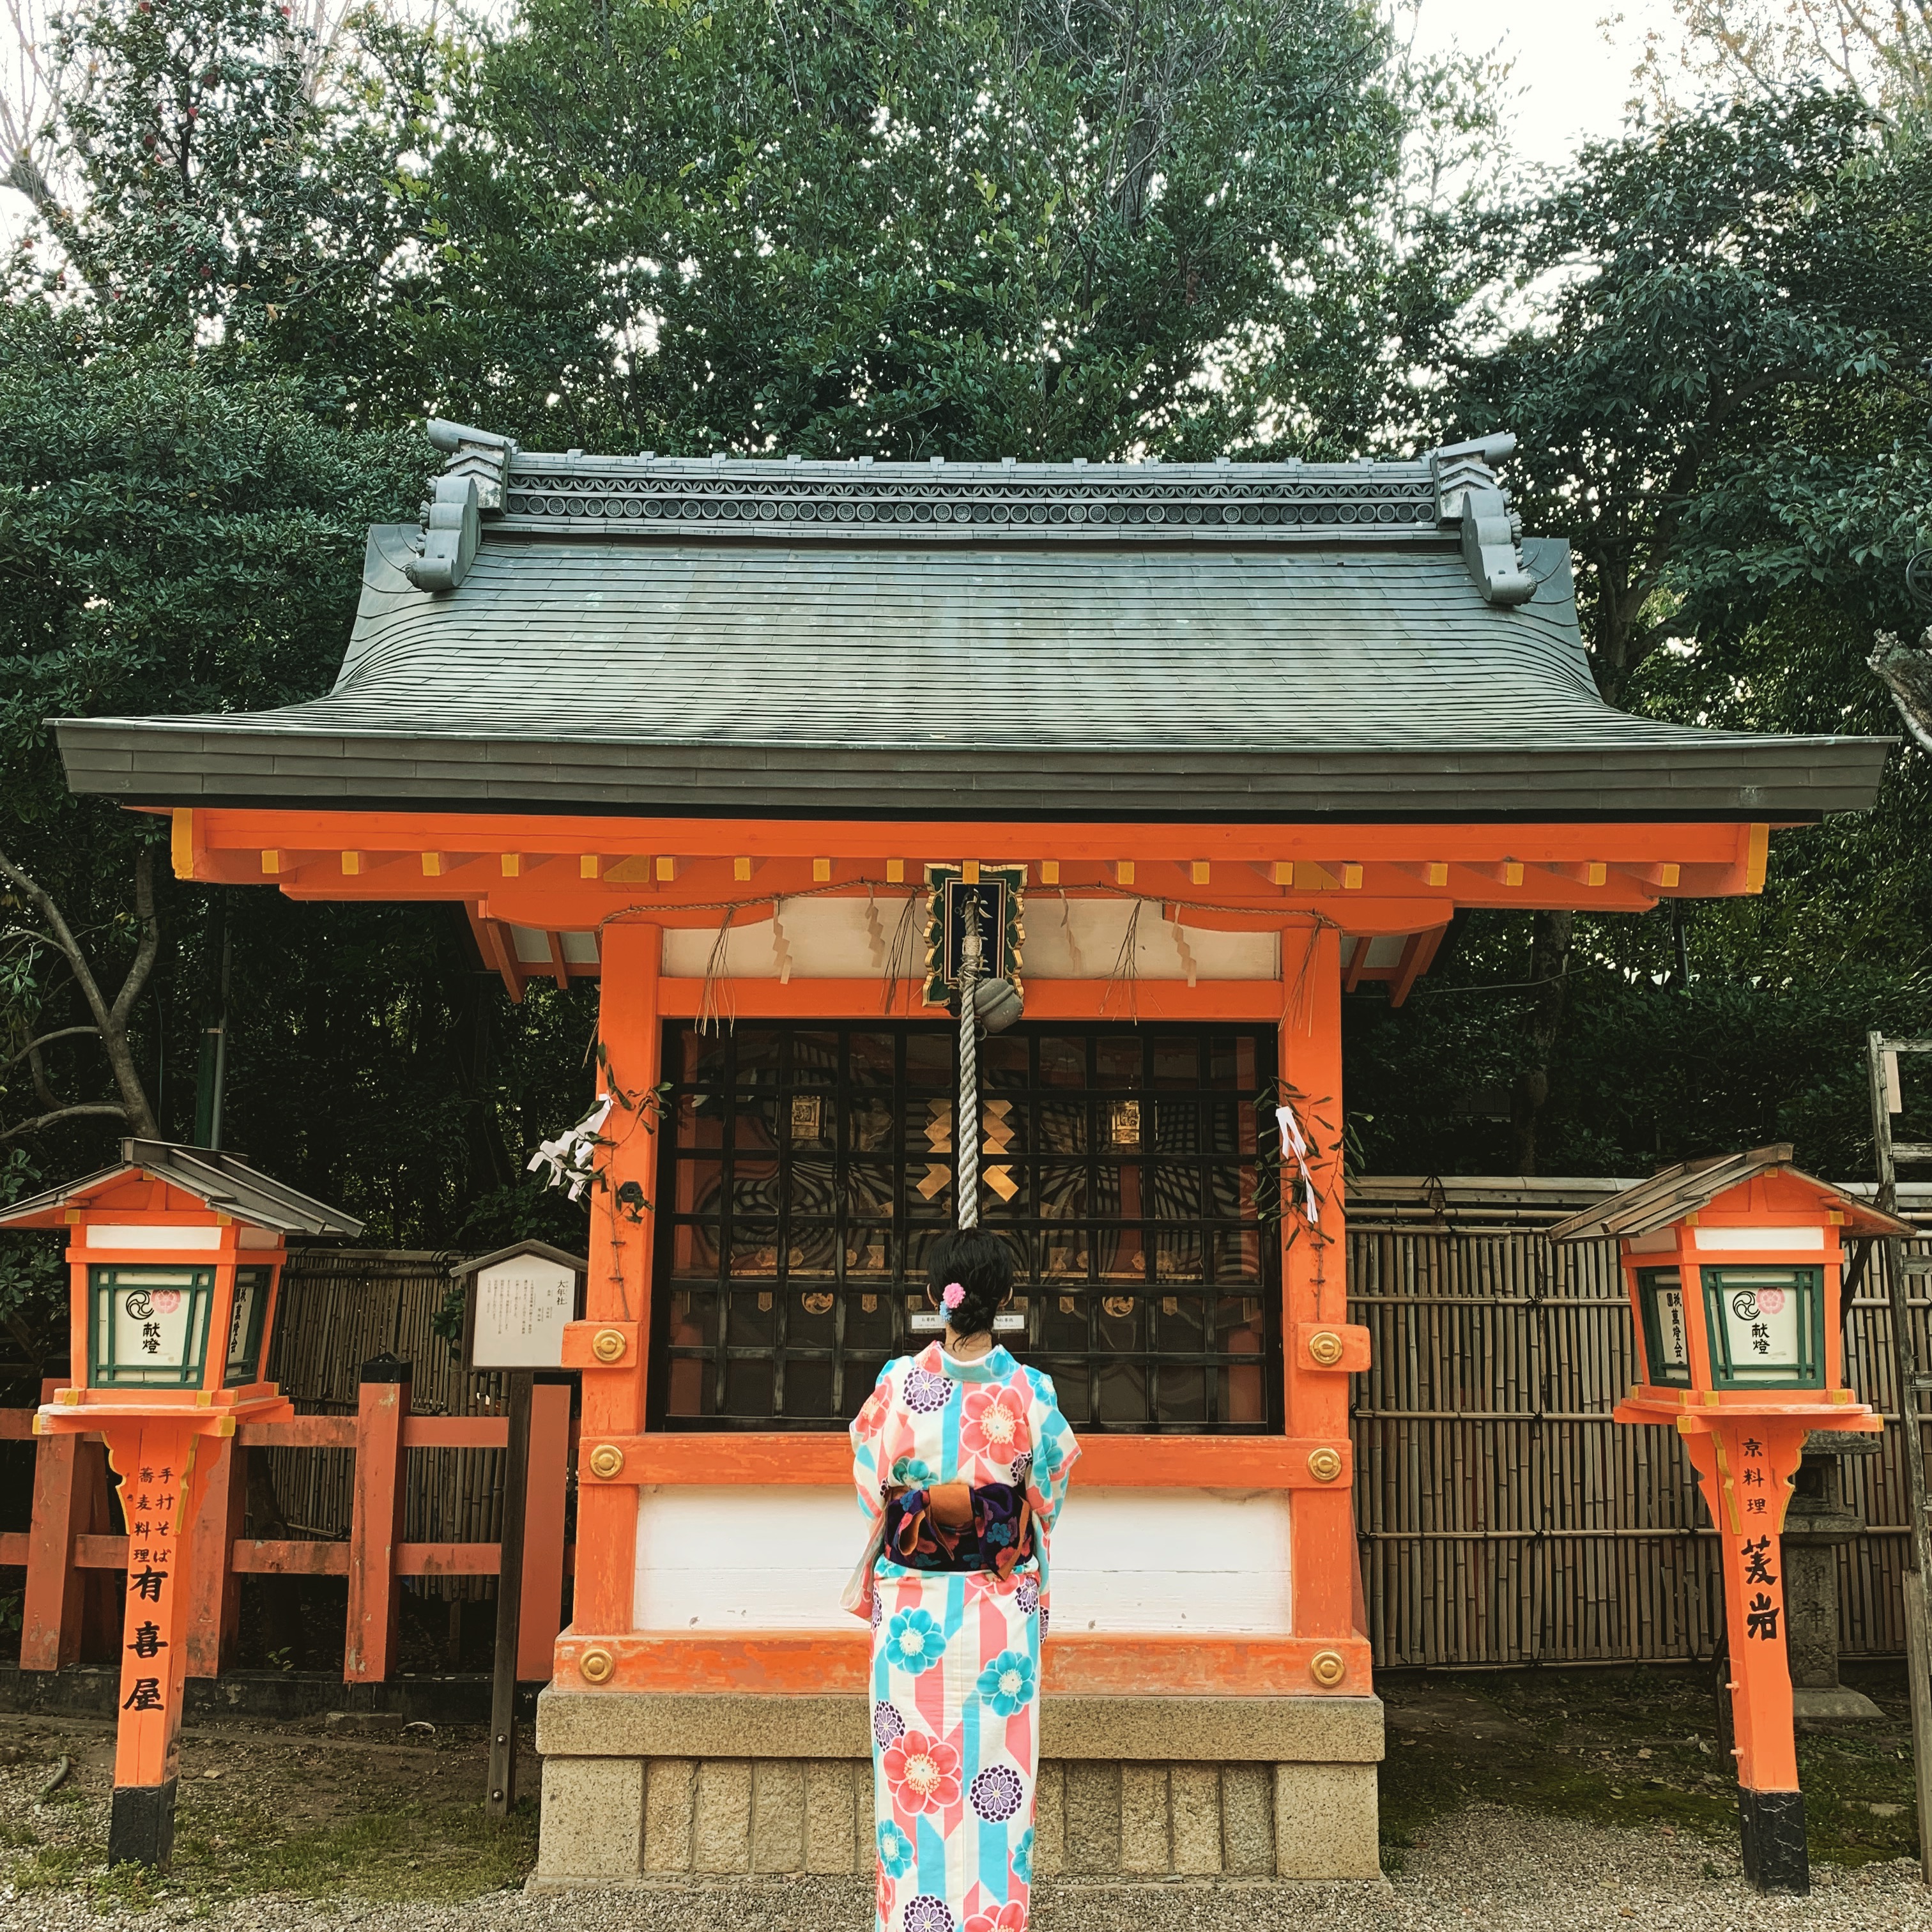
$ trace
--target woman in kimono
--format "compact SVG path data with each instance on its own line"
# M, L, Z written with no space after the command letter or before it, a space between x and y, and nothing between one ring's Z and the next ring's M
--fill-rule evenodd
M1012 1257L996 1234L968 1229L939 1240L928 1260L928 1296L948 1317L944 1341L889 1364L850 1427L858 1500L876 1552L855 1595L873 1630L871 1684L877 1826L877 1932L1022 1932L1028 1923L1038 1756L1041 1636L1048 1619L1048 1541L1079 1448L1058 1408L1051 1378L1017 1362L992 1338L993 1316L1012 1296Z

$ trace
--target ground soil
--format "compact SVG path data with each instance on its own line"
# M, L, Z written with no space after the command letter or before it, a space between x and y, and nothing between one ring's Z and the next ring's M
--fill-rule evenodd
M1845 1676L1881 1706L1882 1721L1800 1739L1817 1896L1808 1903L1756 1901L1738 1882L1734 1784L1718 1739L1712 1678L1702 1669L1384 1674L1389 1753L1382 1778L1384 1862L1394 1889L1282 1906L1279 1897L1216 1900L1190 1887L1112 1894L1042 1885L1037 1932L1265 1926L1615 1925L1640 1916L1655 1926L1759 1925L1789 1913L1839 1932L1898 1924L1932 1928L1932 1894L1918 1886L1909 1727L1901 1670L1851 1666ZM175 1864L164 1877L104 1864L113 1731L106 1720L0 1716L0 1926L55 1932L202 1919L240 1932L360 1922L411 1932L486 1922L506 1932L604 1928L687 1932L759 1925L816 1932L865 1924L871 1887L837 1880L739 1885L693 1900L634 1893L563 1906L520 1892L535 1859L537 1764L524 1735L524 1801L506 1825L483 1815L485 1736L476 1726L364 1734L315 1721L279 1725L226 1720L184 1732ZM52 1793L40 1796L62 1757L70 1767Z

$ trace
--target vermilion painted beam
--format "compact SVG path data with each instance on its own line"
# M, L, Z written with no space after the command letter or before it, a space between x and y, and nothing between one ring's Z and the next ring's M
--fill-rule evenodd
M1082 1695L1365 1695L1372 1686L1369 1645L1364 1638L1251 1637L1055 1632L1045 1639L1042 1677L1046 1697ZM723 1693L862 1692L868 1666L871 1640L855 1619L853 1631L736 1634L637 1632L609 1637L566 1631L556 1646L557 1684L574 1691L598 1688L613 1692ZM586 1682L577 1667L583 1653L592 1647L611 1656L615 1670L598 1687ZM1315 1680L1311 1666L1322 1652L1340 1658L1342 1674L1325 1684Z
M562 1623L562 1587L567 1558L565 1532L569 1465L571 1388L566 1384L538 1382L532 1390L519 1634L518 1678L524 1682L548 1679L555 1637Z
M41 1438L36 1451L20 1658L22 1670L52 1670L77 1662L80 1656L85 1596L79 1544L88 1540L105 1508L104 1450L68 1434ZM50 1400L58 1381L43 1384L42 1400Z
M1309 1163L1318 1205L1318 1222L1311 1226L1293 1202L1284 1198L1281 1222L1284 1336L1298 1338L1306 1324L1325 1324L1338 1330L1346 1322L1346 1242L1342 1151L1341 978L1339 934L1318 928L1305 934L1305 951L1297 957L1293 934L1284 934L1278 1070L1312 1149ZM1358 1556L1346 1456L1344 1472L1334 1483L1298 1492L1289 1520L1294 1633L1334 1648L1359 1635L1354 1612ZM1298 1348L1285 1350L1284 1385L1287 1429L1295 1437L1342 1446L1349 1441L1348 1377L1318 1369ZM1368 1669L1365 1646L1357 1688L1366 1690Z
M396 1546L395 1574L398 1576L470 1576L497 1574L500 1564L500 1547L497 1544L404 1543Z
M359 1387L350 1544L350 1587L344 1672L346 1682L381 1682L389 1675L395 1650L398 1614L395 1556L401 1542L406 1495L402 1434L411 1399L410 1382L364 1383Z
M238 1426L237 1439L247 1448L355 1449L358 1424L354 1417L302 1416L276 1423L243 1423Z
M610 926L603 939L604 974L600 994L600 1083L622 1096L602 1130L610 1144L603 1185L592 1196L585 1322L566 1332L566 1361L582 1364L582 1434L634 1436L642 1430L651 1300L658 1132L653 1109L660 1074L662 929L650 923ZM634 1492L580 1487L574 1622L580 1627L618 1632L629 1628L634 1594L638 1513ZM590 1345L602 1328L622 1339L622 1352L608 1360ZM636 1199L620 1204L619 1193L634 1180Z
M508 1444L508 1420L502 1416L429 1416L411 1414L404 1418L401 1431L401 1444L405 1449L442 1448L502 1450Z
M1206 1487L1240 1489L1348 1489L1350 1449L1344 1418L1341 1434L1316 1440L1272 1436L1188 1436L1090 1435L1082 1438L1080 1487ZM604 1486L588 1468L590 1452L607 1443L618 1448L625 1460L616 1481L626 1485L773 1484L842 1487L851 1481L851 1455L844 1434L767 1433L764 1434L656 1433L626 1437L586 1432L580 1459L580 1495ZM1342 1456L1340 1472L1331 1478L1317 1478L1307 1466L1311 1453L1330 1447Z
M1138 980L1132 988L1099 981L1058 981L1030 979L1026 981L1026 1016L1031 1020L1271 1020L1279 1012L1280 991L1277 981L1202 981L1192 988L1183 980ZM728 1002L739 1019L787 1017L850 1019L944 1017L944 1010L922 1005L922 980L903 980L896 1000L888 1010L880 980L795 978L790 980L732 979ZM695 1018L700 1009L702 981L666 977L660 983L660 1012L667 1018Z
M246 1483L241 1460L247 1453L232 1440L204 1439L197 1453L207 1461L206 1490L190 1532L189 1591L185 1615L188 1676L214 1678L232 1665L238 1633L240 1604L236 1574L229 1560L232 1546L244 1527Z
M350 1565L350 1544L346 1540L262 1540L242 1539L232 1544L230 1562L238 1574L282 1575L347 1575Z
M532 872L552 861L655 854L691 858L862 860L899 856L915 884L920 863L961 857L1096 864L1125 859L1186 866L1197 860L1250 863L1306 859L1350 862L1435 861L1743 864L1750 860L1750 827L1738 823L1625 821L1497 824L1058 823L1054 821L703 819L448 812L354 811L220 806L176 809L176 862L196 867L226 850L254 856L269 848L334 860L344 848L407 857L430 847L482 854L518 853Z

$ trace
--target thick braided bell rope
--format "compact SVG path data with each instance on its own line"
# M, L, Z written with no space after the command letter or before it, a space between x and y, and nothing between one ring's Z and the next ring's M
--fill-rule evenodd
M958 1100L956 1112L958 1226L963 1230L978 1226L978 1192L980 1150L976 998L980 962L973 941L980 937L976 901L966 902L967 943L962 946L959 982L960 1008Z

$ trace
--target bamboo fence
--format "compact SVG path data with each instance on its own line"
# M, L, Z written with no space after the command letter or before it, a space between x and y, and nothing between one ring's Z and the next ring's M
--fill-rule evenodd
M317 1249L293 1249L284 1274L268 1372L304 1414L354 1414L362 1364L386 1351L412 1364L412 1408L433 1416L501 1413L503 1377L465 1371L448 1342L434 1333L430 1324L448 1294L456 1255L422 1252ZM504 1451L442 1448L415 1451L408 1456L405 1540L490 1543L500 1540ZM292 1535L328 1538L346 1537L350 1514L353 1456L350 1450L267 1450L269 1476ZM418 1579L412 1586L442 1598L494 1595L494 1578Z
M1456 1667L1676 1660L1708 1657L1722 1628L1716 1546L1687 1460L1669 1430L1614 1424L1610 1412L1636 1376L1633 1327L1612 1241L1553 1246L1542 1227L1613 1184L1553 1184L1542 1199L1483 1202L1468 1196L1418 1205L1414 1196L1354 1200L1348 1234L1351 1317L1372 1332L1372 1368L1354 1382L1356 1499L1370 1637L1378 1664ZM1868 1526L1839 1550L1840 1654L1856 1658L1902 1654L1905 1489L1895 1431L1887 1431L1881 1453L1844 1460L1844 1496ZM1846 1319L1848 1381L1896 1422L1890 1311L1882 1253L1875 1250ZM1925 1359L1926 1304L1914 1298L1921 1360Z
M1370 1631L1378 1665L1454 1667L1684 1660L1710 1655L1722 1612L1714 1545L1685 1459L1670 1431L1613 1424L1610 1412L1634 1378L1633 1330L1611 1242L1553 1246L1544 1228L1621 1183L1361 1182L1352 1187L1348 1240L1350 1317L1371 1330L1373 1366L1354 1381L1355 1496ZM502 1400L500 1377L466 1373L430 1324L448 1292L452 1255L312 1249L293 1252L286 1274L270 1372L305 1413L354 1413L360 1364L386 1349L413 1363L413 1406L423 1414L490 1414ZM1888 1430L1882 1454L1846 1459L1844 1496L1868 1527L1839 1550L1841 1654L1854 1658L1901 1655L1906 1510L1896 1430ZM502 1452L446 1450L411 1456L406 1534L410 1540L490 1541L499 1534ZM351 1478L348 1452L268 1453L284 1514L297 1535L346 1534ZM1876 1250L1846 1319L1848 1380L1896 1422L1890 1312L1882 1254ZM487 1594L490 1579L426 1582L439 1594ZM1928 1304L1914 1298L1920 1360L1930 1359Z

